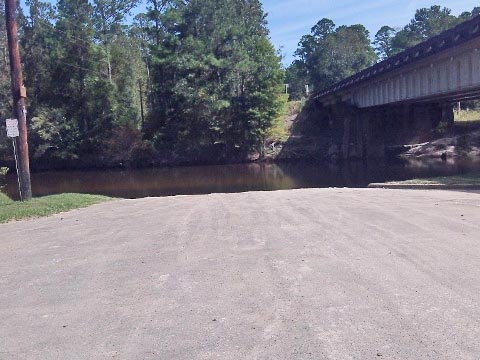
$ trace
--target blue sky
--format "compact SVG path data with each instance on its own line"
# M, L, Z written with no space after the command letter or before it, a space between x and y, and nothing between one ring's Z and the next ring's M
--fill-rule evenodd
M433 5L447 6L456 15L464 11L470 11L476 6L480 6L479 0L453 0L443 1L405 0L401 1L397 0L339 0L335 1L329 0L264 0L264 9L269 14L268 18L272 41L278 49L281 45L285 58L284 63L289 64L293 59L293 54L297 47L298 42L301 36L309 33L312 26L319 20L325 17L331 19L338 25L364 24L373 36L384 25L396 26L401 27L408 23L413 16L416 9Z

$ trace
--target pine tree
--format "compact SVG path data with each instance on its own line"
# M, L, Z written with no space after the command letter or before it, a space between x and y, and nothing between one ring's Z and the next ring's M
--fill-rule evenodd
M154 2L149 14L152 26L149 31L153 36L151 46L153 58L152 80L155 102L148 126L158 144L188 158L194 158L200 155L226 159L251 150L259 145L276 112L276 95L283 80L278 56L268 38L264 13L258 1L227 0L220 3L209 0L195 0L187 3L172 1L166 3L162 12L158 12L158 3Z

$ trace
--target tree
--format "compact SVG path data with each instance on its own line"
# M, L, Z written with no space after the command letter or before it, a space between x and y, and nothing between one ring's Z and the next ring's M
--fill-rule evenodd
M21 39L23 54L24 71L25 83L29 91L29 108L30 112L35 113L37 108L41 106L42 103L50 101L50 95L52 63L55 63L54 53L55 47L59 42L55 32L53 23L55 16L54 7L49 3L37 0L27 0L26 3L29 11L25 18L24 24L22 28L23 35Z
M456 24L457 22L456 18L451 14L451 10L445 7L443 9L439 6L435 5L428 8L424 8L417 10L415 16L407 27L414 34L423 40L425 40L447 30Z
M321 40L335 32L336 25L333 21L329 19L323 18L311 29L311 33L313 37L319 40Z
M285 72L285 81L289 86L289 99L294 100L298 100L305 96L305 85L307 85L307 80L308 78L304 62L298 60L294 60L290 66L288 66Z
M5 117L10 114L11 110L10 105L11 101L10 100L11 96L10 91L10 74L8 48L7 35L6 30L5 17L0 15L0 113ZM0 1L0 13L5 14L4 2Z
M370 43L368 32L363 25L341 26L336 28L334 23L328 19L321 19L311 30L311 34L303 36L300 41L299 46L295 54L298 58L297 62L292 69L301 70L305 76L304 83L313 85L318 90L322 89L335 83L373 64L376 60L376 55Z
M12 110L11 105L10 74L8 48L7 36L5 22L5 18L3 15L5 13L4 2L0 0L0 12L2 16L0 16L0 117L3 119L9 118ZM5 155L11 153L11 145L6 136L5 131L0 131L0 154Z
M480 15L480 7L475 7L471 12L465 11L467 12L463 12L459 17L459 20L462 21L466 21L472 18Z
M400 31L396 34L391 43L394 53L397 53L411 47L451 28L458 24L459 19L452 15L450 9L436 5L429 8L422 8L417 10L413 19Z
M375 39L373 43L375 47L376 53L380 60L384 60L393 55L394 51L392 44L393 39L396 34L396 30L389 26L383 26L377 33L375 36Z
M57 65L55 70L56 80L56 95L58 95L58 105L66 104L68 109L67 116L75 120L84 140L88 138L94 124L87 105L90 95L90 89L89 82L96 82L101 75L97 63L100 58L92 40L94 33L92 21L93 9L87 0L58 0L58 19L56 26L63 44L59 44Z
M131 10L137 6L139 0L93 0L93 5L94 25L97 31L96 32L97 36L105 48L106 58L108 66L108 74L110 82L112 83L112 71L111 64L110 47L114 37L121 33L121 25Z
M152 85L153 109L146 128L158 146L189 159L201 157L208 153L210 157L227 159L238 154L246 153L259 146L263 136L275 116L277 108L276 98L284 79L280 66L280 60L268 38L264 13L258 0L227 0L219 3L211 0L193 0L189 2L163 1L161 11L157 1L150 1L149 21L150 49L152 56Z

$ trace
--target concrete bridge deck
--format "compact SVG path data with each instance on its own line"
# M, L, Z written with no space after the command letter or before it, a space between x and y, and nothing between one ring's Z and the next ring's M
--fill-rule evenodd
M478 359L480 345L480 194L458 192L332 189L141 199L112 202L47 218L0 225L0 359L316 359Z

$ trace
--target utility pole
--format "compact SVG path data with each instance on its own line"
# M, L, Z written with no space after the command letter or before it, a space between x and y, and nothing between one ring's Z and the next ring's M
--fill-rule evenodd
M26 201L31 200L32 196L29 163L28 136L27 130L26 115L27 111L25 105L26 91L23 85L23 76L22 72L17 31L16 12L16 0L5 0L5 6L6 26L8 41L9 54L11 73L11 85L13 100L13 110L14 116L18 119L19 137L15 138L18 160L18 172L20 191L22 195L22 201Z

